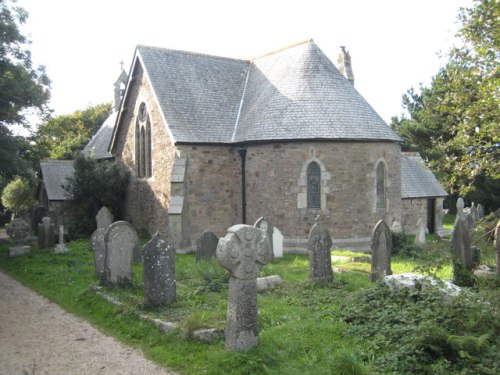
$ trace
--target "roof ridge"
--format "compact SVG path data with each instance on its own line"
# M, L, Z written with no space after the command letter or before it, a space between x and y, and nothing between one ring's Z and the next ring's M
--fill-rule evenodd
M262 55L252 58L251 61L252 62L258 59L266 57L282 52L286 50L291 49L300 45L311 43L314 43L314 41L311 37L310 39L306 39L296 43L294 43L285 47L280 48L266 53Z
M181 53L186 55L190 55L203 57L207 57L219 59L235 61L239 62L250 63L252 59L240 59L232 57L216 55L198 52L167 48L163 47L151 46L139 44L136 48L142 48L153 49L161 51L177 53Z

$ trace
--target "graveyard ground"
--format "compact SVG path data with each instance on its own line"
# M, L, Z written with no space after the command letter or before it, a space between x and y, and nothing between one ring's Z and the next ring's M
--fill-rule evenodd
M40 251L33 245L30 255L8 258L8 244L0 244L0 268L35 291L60 305L66 310L85 319L101 331L117 338L124 343L141 350L157 364L171 368L182 374L313 374L500 374L500 279L480 280L461 297L445 303L437 290L424 288L393 294L386 287L368 282L369 264L352 258L361 254L339 251L332 252L339 260L333 262L335 282L315 284L308 281L309 263L307 255L287 255L263 267L262 276L279 274L285 282L277 288L259 293L260 345L255 349L242 353L224 351L222 338L209 344L192 340L191 333L199 327L223 327L225 323L228 277L216 263L196 263L194 254L177 254L176 261L177 301L173 306L153 309L143 306L142 266L134 264L135 284L123 289L104 288L100 291L122 302L120 306L110 303L89 287L97 284L91 248L89 241L74 241L68 244L70 251L66 255ZM417 251L406 243L392 261L393 273L414 272L429 274L448 280L452 274L449 242L430 242L425 249ZM180 329L167 334L162 333L152 324L138 318L138 313L178 323ZM479 231L475 236L482 251L482 263L495 266L493 250Z

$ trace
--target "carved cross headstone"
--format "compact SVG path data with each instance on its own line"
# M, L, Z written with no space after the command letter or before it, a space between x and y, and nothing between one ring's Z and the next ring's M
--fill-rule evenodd
M262 234L261 230L251 226L242 224L229 227L227 235L219 240L216 253L219 264L229 272L230 276L226 327L225 334L225 349L229 351L241 351L250 349L258 345L258 333L257 280L261 267L272 259L272 252Z
M384 220L380 220L375 226L372 232L371 246L372 254L370 281L374 282L384 276L392 274L391 267L392 239L392 235L387 225Z
M423 219L420 218L417 223L417 230L415 238L415 244L416 246L421 248L425 246L426 244L426 236L425 238L426 227Z
M270 221L266 218L265 217L261 217L255 222L254 227L255 227L261 230L265 240L269 242L270 247L274 258L273 240L273 237L274 227Z
M40 249L53 248L54 246L54 236L55 232L54 225L50 217L44 217L41 224L39 224L38 229L38 246Z
M62 224L59 228L58 244L56 244L55 248L55 252L58 253L64 253L68 251L68 249L64 242L64 227Z
M118 284L128 284L133 281L132 268L133 252L138 240L137 232L133 226L127 222L123 221L119 221L112 224L107 228L104 239L106 248L104 274L104 283L109 285Z
M308 238L308 245L310 266L309 279L313 281L329 281L333 280L333 273L331 263L331 257L332 239L327 229L322 226L318 221L311 229Z
M209 231L205 231L197 241L196 261L210 261L210 259L216 256L216 252L218 241L218 237L213 232Z
M97 228L101 228L105 229L109 227L109 225L111 225L113 221L113 216L107 207L103 206L98 212L96 216Z
M496 260L496 272L498 277L500 274L500 220L499 220L495 229L495 233L494 236L495 240Z
M96 276L100 279L98 280L104 281L104 263L105 259L106 249L104 238L105 237L106 229L102 228L97 228L93 233L91 237L91 241L94 255L95 268Z
M460 261L462 267L470 271L473 265L473 259L471 245L471 239L469 229L465 221L457 217L455 221L452 237L451 241L453 250L453 256ZM454 279L457 280L458 278L456 273L461 271L456 267L454 267L454 271L455 275Z
M464 215L464 201L460 196L457 200L456 206L457 210L457 216L461 219L463 220L465 216Z
M145 246L143 252L144 287L145 299L146 304L154 306L166 305L175 302L176 296L175 265L175 255L176 251L174 242L169 238L164 238L157 233Z

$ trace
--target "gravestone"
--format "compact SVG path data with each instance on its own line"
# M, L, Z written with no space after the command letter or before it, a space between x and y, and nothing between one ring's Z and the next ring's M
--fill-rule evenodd
M211 231L205 231L197 241L196 261L210 261L210 259L216 256L216 252L218 241L218 237Z
M94 255L95 269L96 275L102 282L104 279L104 265L106 250L104 239L106 231L106 229L102 228L97 228L93 233L91 237L91 241Z
M9 256L12 257L21 255L26 254L30 252L30 246L24 244L27 242L30 231L30 225L23 220L19 218L14 218L6 227L6 233L13 239L15 246L9 248Z
M500 220L499 220L495 229L494 239L496 254L496 272L497 276L500 276Z
M176 252L175 245L172 239L163 237L157 233L145 246L143 251L144 291L146 305L156 306L167 305L175 302L176 296L175 265L175 254Z
M46 216L47 210L48 209L44 206L37 206L33 211L33 228L36 236L37 234L38 236L38 225L42 222L42 218Z
M472 269L473 263L473 255L471 245L471 241L470 232L468 227L465 221L457 217L455 221L452 237L451 241L453 250L453 255L460 263L462 267L469 271ZM456 273L461 271L456 267L454 267L454 279L456 280L458 275Z
M426 226L423 220L419 219L417 223L417 230L415 238L415 245L418 247L423 248L426 244L426 239L425 235L426 231Z
M466 224L469 229L469 230L473 230L475 227L475 222L473 216L474 215L470 212L468 213L464 213L464 220L463 220Z
M254 227L260 229L265 239L269 242L269 246L274 257L273 242L273 237L274 227L270 221L266 218L265 217L261 217L255 222Z
M257 346L259 330L258 323L257 292L257 280L261 267L272 260L272 252L262 234L261 230L251 226L242 224L229 227L227 235L219 240L216 253L219 264L230 273L226 329L225 334L225 350L232 351L245 351Z
M50 217L42 217L42 223L38 225L38 247L41 249L54 248L54 240L55 230L54 225Z
M313 281L329 281L333 280L333 273L331 263L331 256L332 240L327 229L318 222L313 225L310 231L308 239L308 246L310 266L309 279Z
M463 220L465 216L464 215L464 202L463 198L459 197L457 200L456 206L457 210L457 217L458 217Z
M68 249L65 243L64 242L64 227L62 224L59 228L59 240L55 247L55 252L58 253L64 253L68 252Z
M388 275L392 274L391 267L392 235L390 230L384 220L380 220L375 226L372 232L371 246L372 254L370 281L374 282Z
M483 219L485 215L484 206L482 204L478 204L477 208L478 214L478 218L479 220Z
M106 251L104 265L104 283L110 285L129 284L133 282L132 268L133 254L137 241L137 234L135 229L132 225L125 221L118 221L113 223L107 228L104 239Z
M96 218L97 228L101 228L105 229L109 227L109 225L111 225L113 221L113 216L107 207L103 206L98 212L96 216Z
M476 207L474 202L473 201L470 210L470 214L474 222L477 222L479 220L479 216L478 212L477 207Z
M280 230L276 227L274 227L273 236L273 253L275 258L279 258L283 257L283 240L284 238Z

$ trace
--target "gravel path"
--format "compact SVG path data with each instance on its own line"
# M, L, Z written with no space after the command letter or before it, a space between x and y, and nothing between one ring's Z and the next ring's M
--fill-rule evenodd
M111 375L176 375L144 358L141 352L125 346L114 339L99 332L87 322L64 311L57 305L41 297L0 271L0 375L96 375L100 374Z

